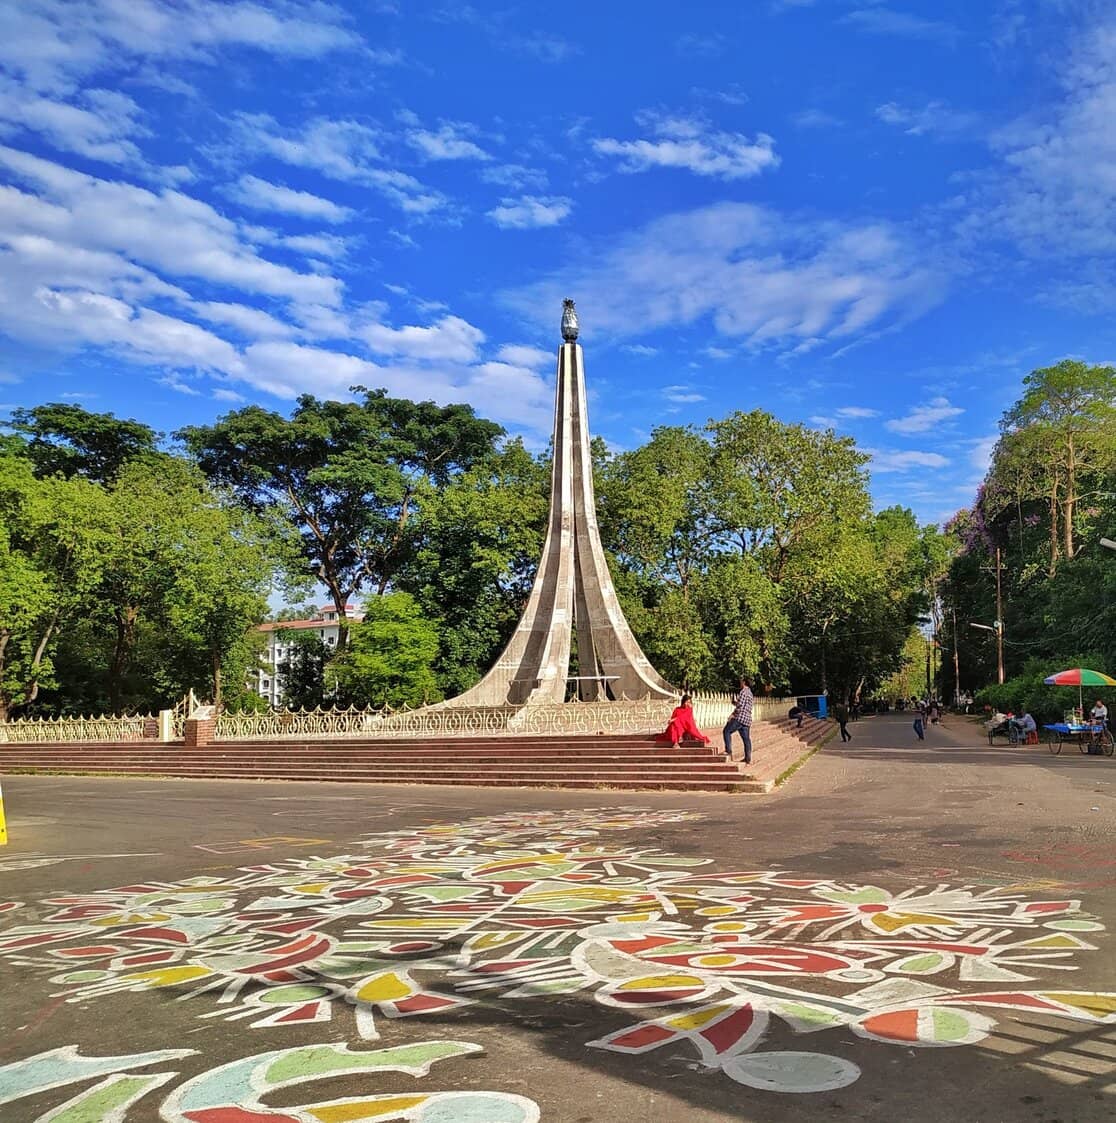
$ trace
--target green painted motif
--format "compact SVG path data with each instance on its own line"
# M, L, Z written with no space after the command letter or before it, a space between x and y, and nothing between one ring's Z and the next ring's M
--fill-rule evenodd
M311 985L290 985L268 990L259 995L259 1001L266 1003L283 1004L295 1004L308 1002L327 997L332 992L326 987Z
M110 1078L81 1095L70 1100L50 1116L50 1123L102 1123L106 1120L123 1118L123 1110L140 1099L154 1088L160 1086L173 1077L174 1073L146 1075L118 1075Z
M422 1073L438 1060L465 1055L478 1051L478 1046L457 1042L436 1041L377 1050L370 1053L348 1052L345 1045L313 1045L285 1052L266 1069L263 1076L267 1084L277 1086L293 1081L325 1077L332 1074L381 1069Z

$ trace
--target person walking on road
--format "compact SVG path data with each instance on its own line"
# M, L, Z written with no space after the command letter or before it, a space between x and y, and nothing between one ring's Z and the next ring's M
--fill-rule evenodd
M925 741L924 731L925 727L924 722L924 709L923 704L919 701L916 711L916 715L913 722L913 727L919 740Z
M752 761L751 729L754 699L749 680L743 676L740 680L740 689L735 699L734 710L723 730L724 749L727 759L732 760L732 745L731 740L733 733L739 732L744 745L745 753L744 762L749 765Z
M847 728L848 721L850 716L849 709L845 703L841 702L834 707L834 715L836 720L839 725L843 744L851 741L852 737Z

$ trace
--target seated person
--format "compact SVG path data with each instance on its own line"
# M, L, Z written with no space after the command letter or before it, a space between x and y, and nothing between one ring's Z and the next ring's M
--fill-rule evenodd
M788 710L788 719L796 719L796 728L801 728L806 712L796 704Z
M1023 739L1026 740L1029 735L1033 733L1037 735L1037 722L1029 711L1025 711L1017 723L1023 734Z
M685 737L697 740L704 744L708 744L710 739L701 732L696 725L689 695L683 695L679 706L673 711L666 731L657 738L660 741L670 741L672 748L677 748L681 740Z
M994 733L1007 732L1007 723L1010 716L996 709L990 716L986 723L986 728L989 733Z
M1107 708L1102 700L1098 699L1090 712L1090 718L1093 724L1097 724L1107 726L1108 714Z

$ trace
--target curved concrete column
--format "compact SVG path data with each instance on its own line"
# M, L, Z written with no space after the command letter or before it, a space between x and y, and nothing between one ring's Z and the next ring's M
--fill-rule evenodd
M673 699L678 693L656 672L640 648L620 607L602 548L596 516L582 349L576 342L578 321L569 301L563 317L564 342L558 351L550 509L545 545L529 600L517 629L494 667L471 689L443 705L456 706L526 705L565 702L573 635L576 631L579 672L576 691L581 700Z

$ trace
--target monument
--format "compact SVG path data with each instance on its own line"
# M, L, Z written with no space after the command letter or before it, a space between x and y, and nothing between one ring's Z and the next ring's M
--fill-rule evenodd
M563 341L558 350L550 503L546 539L528 603L515 632L494 667L473 688L441 705L448 707L530 706L565 702L571 698L584 702L673 700L678 694L653 668L632 633L618 601L601 544L596 514L582 349L577 342L579 327L574 301L565 299L561 326ZM571 655L576 649L576 674L570 673Z

